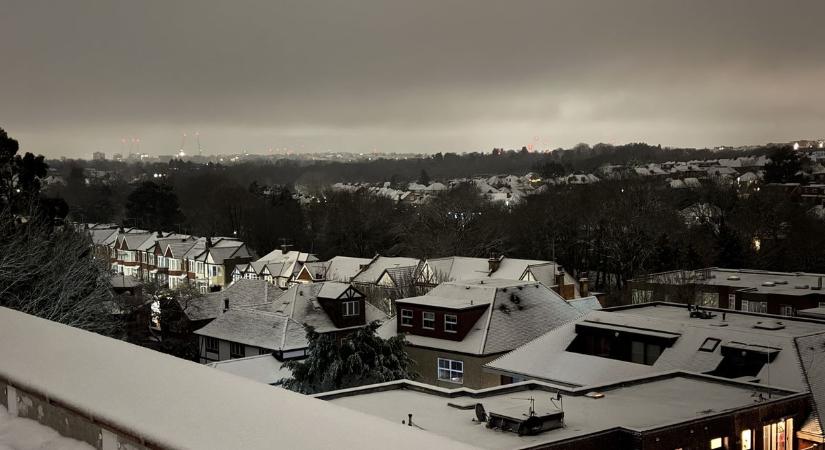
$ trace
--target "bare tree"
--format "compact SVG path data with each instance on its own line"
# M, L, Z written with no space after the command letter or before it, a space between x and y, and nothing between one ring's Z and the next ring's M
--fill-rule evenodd
M27 216L16 215L7 208L0 210L0 305L64 324L107 335L116 335L123 329L116 317L127 305L117 305L111 289L111 276L105 262L93 259L91 242L88 237L68 226L55 226L49 221L34 214ZM37 211L33 205L29 210Z

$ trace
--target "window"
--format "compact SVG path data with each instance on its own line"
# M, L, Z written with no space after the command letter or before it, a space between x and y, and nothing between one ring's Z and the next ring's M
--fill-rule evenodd
M793 449L793 419L787 419L763 427L763 449L768 450L789 450Z
M732 293L728 294L728 309L736 310L736 298L735 293Z
M216 353L220 352L219 351L219 342L217 338L211 337L205 337L205 347L207 352Z
M825 308L825 302L818 302L818 307L823 308Z
M270 350L262 348L259 348L258 351L259 351L259 355L264 355L273 353Z
M453 315L445 314L444 317L444 332L455 333L457 332L457 316Z
M711 439L710 444L710 449L722 449L723 447L723 439L721 437L717 438Z
M741 434L741 450L753 450L752 443L752 431L748 429L749 430L743 430Z
M793 306L789 305L780 305L780 314L786 316L790 316L792 317L796 315L795 313L795 309Z
M360 308L359 301L349 301L343 302L343 316L358 316L360 313Z
M662 350L660 345L638 341L631 341L631 357L630 362L641 364L652 365L661 354Z
M402 309L401 312L401 325L409 327L413 326L413 311L408 309Z
M196 264L196 273L201 274L204 272L204 266L203 262L198 261Z
M422 312L422 328L431 330L435 328L435 312Z
M720 339L709 337L708 336L698 350L708 352L714 352L720 342Z
M462 384L463 382L463 362L461 361L438 358L437 362L438 364L438 380Z
M218 276L218 266L214 265L213 265L209 267L211 276L214 277Z
M230 358L240 358L244 356L244 346L243 344L237 343L232 342L231 344L230 342Z

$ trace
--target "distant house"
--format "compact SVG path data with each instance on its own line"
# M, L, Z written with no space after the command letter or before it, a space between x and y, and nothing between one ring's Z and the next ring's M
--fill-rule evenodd
M392 301L398 298L415 294L415 274L420 262L418 259L405 257L388 257L377 255L352 279L352 284L367 296L368 300L382 309L389 312L393 311Z
M792 272L777 272L743 269L728 269L711 267L697 270L684 270L656 273L634 279L628 281L627 294L624 300L624 304L634 304L658 301L693 304L710 307L717 307L743 311L756 312L794 316L797 310L825 306L825 290L823 290L823 274Z
M324 281L332 281L351 282L353 278L366 268L372 260L368 258L358 258L342 256L336 256L327 261L322 262L318 261L305 263L294 280L301 283Z
M255 261L244 264L238 264L231 273L232 280L237 280L241 278L254 279L263 279L278 286L285 290L293 282L300 272L305 263L317 261L317 258L311 254L297 251L284 251L280 249L276 249Z
M276 299L259 304L248 304L233 305L231 300L223 303L223 308L216 312L213 298L207 306L202 317L218 313L213 320L195 332L199 337L199 350L201 362L211 362L270 353L274 354L280 361L305 357L308 344L305 327L310 326L320 334L331 333L341 338L375 320L386 320L386 315L364 301L364 295L347 283L333 282L320 282L309 284L296 284L280 294ZM269 286L264 280L241 280L236 283L253 282ZM273 285L269 290L276 290Z
M501 256L493 256L487 259L481 258L453 256L454 257L434 258L423 261L416 273L416 284L428 289L436 286L445 281L462 281L483 278L530 281L538 281L549 287L552 287L566 299L579 298L582 294L581 289L573 277L554 262L548 261L518 259ZM589 296L589 291L584 294Z
M382 326L380 332L385 338L401 333L406 334L408 354L417 362L416 369L422 382L442 386L462 386L477 388L499 385L501 381L498 376L487 374L482 371L482 365L551 330L580 316L580 308L597 307L598 302L573 306L548 287L537 282L490 279L478 279L470 281L442 283L425 295L396 300L396 317Z

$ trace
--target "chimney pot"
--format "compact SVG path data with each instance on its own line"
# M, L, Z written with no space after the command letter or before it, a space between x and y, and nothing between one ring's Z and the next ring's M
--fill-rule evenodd
M229 298L225 298L224 301L224 312L228 311L229 307Z

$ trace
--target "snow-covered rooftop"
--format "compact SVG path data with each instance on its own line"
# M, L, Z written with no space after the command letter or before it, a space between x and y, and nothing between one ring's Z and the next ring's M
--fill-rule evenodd
M684 373L673 373L668 376L636 380L609 386L595 387L604 397L596 399L585 395L589 390L568 389L543 383L527 382L480 390L462 389L450 390L404 380L385 384L339 391L317 395L332 403L398 423L407 419L407 414L412 414L413 423L424 430L481 448L502 449L531 448L558 441L602 432L620 427L631 432L640 432L664 426L697 420L732 411L755 406L754 392L767 390L748 383L727 382L710 377ZM535 410L553 410L563 404L550 402L558 391L563 395L564 426L531 436L490 429L474 420L476 416L474 406L478 403L482 404L486 412L516 411L527 416L531 398L535 399ZM794 392L771 390L771 401L781 401ZM459 406L469 405L469 408L452 407L447 404Z
M457 442L282 389L278 389L144 348L31 316L5 308L0 308L0 342L15 345L0 345L0 378L10 381L25 390L38 393L81 413L93 415L97 423L109 424L159 447L174 449L270 449L274 446L293 449L324 449L339 448L384 449L390 441L396 449L445 448L468 448Z

